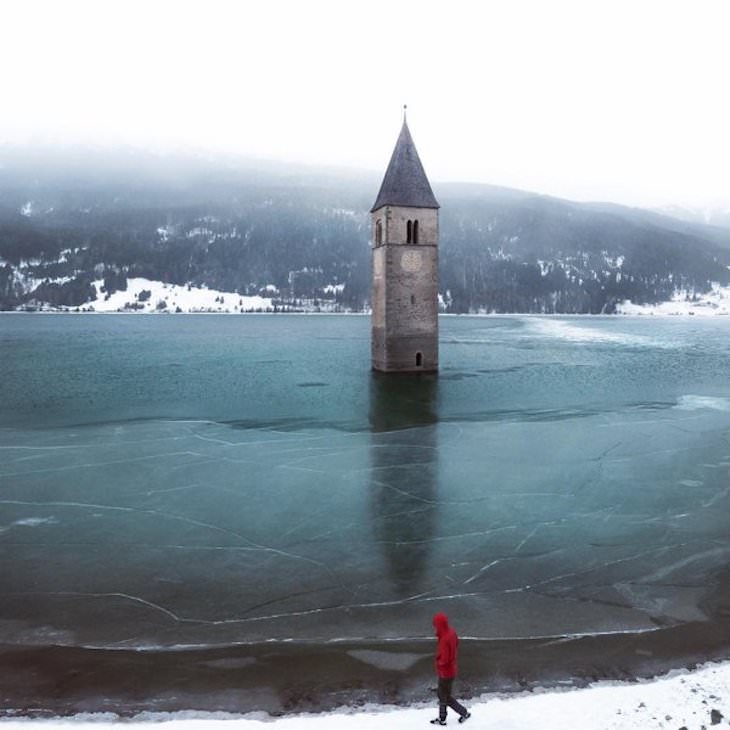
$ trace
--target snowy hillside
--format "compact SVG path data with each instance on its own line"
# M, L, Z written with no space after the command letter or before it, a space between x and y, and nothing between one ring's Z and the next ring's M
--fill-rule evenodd
M730 315L730 287L723 287L718 284L713 284L709 292L700 294L685 290L677 291L671 300L654 305L636 305L627 300L617 305L616 314L651 315L697 315L701 316L724 315Z
M235 293L190 286L180 286L142 278L127 279L127 289L107 295L103 294L103 280L96 280L93 285L98 293L96 300L89 303L88 308L98 312L142 311L147 312L222 312L229 313L252 312L273 312L272 299L259 296L242 296Z
M166 311L175 311L178 292L150 293L154 301L124 298L130 281L145 279L218 293L190 303L195 310L246 311L260 307L242 297L271 298L271 307L309 311L367 311L371 280L369 211L379 180L300 170L296 175L249 168L202 166L200 162L168 159L135 160L134 169L87 170L77 159L72 176L64 159L36 163L0 150L0 310L75 309L120 306L148 311L164 301ZM615 205L578 203L490 185L434 184L440 208L439 288L446 313L614 313L623 301L653 305L671 300L681 291L709 293L713 284L730 287L730 229Z

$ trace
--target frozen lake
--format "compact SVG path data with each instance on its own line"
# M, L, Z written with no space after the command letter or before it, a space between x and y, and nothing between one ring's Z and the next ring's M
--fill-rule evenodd
M584 636L648 634L688 626L726 626L730 541L730 319L636 317L442 317L440 376L375 376L369 370L369 318L354 316L4 315L0 317L0 641L7 651L55 646L156 651L293 642L370 644L378 650L352 649L355 660L405 673L431 651L391 655L381 649L394 639L416 642L431 637L431 614L446 610L463 636L478 640L567 640Z

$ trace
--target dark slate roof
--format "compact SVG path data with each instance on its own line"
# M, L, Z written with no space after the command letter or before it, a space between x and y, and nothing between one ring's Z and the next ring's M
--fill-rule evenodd
M405 119L402 128L375 202L370 212L372 212L386 205L391 205L426 208L440 208L436 200L420 160Z

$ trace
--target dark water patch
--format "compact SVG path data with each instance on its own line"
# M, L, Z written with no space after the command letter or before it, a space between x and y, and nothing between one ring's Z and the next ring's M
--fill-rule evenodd
M626 409L642 411L642 410L651 411L661 411L670 409L676 407L679 401L653 401L651 402L646 402L630 403L625 406Z
M440 420L444 422L553 422L587 418L606 413L610 413L614 409L561 408L563 409L525 409L513 410L509 409L473 412L444 416Z
M415 388L408 384L404 375L396 375L394 385L379 386L379 422L375 430L400 430L439 423L468 422L545 422L589 418L594 416L631 411L656 412L670 410L678 405L678 400L638 402L590 408L574 407L535 409L528 408L484 410L461 410L456 403L451 409L448 404L436 400L434 383L442 382L446 383L472 379L477 375L467 373L461 374L430 376L415 375ZM39 421L23 426L25 431L64 431L68 429L87 429L130 426L159 423L174 424L198 424L204 427L223 426L238 430L263 430L293 432L307 430L330 430L353 433L372 430L372 424L364 419L325 420L318 416L300 417L220 419L202 417L193 413L174 417L136 416L125 418L97 418L59 422L53 420ZM304 390L330 387L329 382L300 382L296 385ZM469 401L468 405L474 406L476 401ZM9 425L0 428L14 430ZM424 378L430 378L430 386Z
M218 421L219 424L236 430L242 430L286 432L297 432L307 430L318 431L331 430L349 433L358 433L369 430L366 421L353 420L349 421L325 421L315 418L285 418L273 419L242 419Z
M134 416L127 418L105 418L77 420L67 420L63 422L48 420L27 425L23 423L23 430L31 432L36 431L55 431L63 433L69 430L80 430L113 427L122 427L155 423L184 423L188 422L205 423L216 423L199 417L182 418L174 418ZM2 428L9 431L16 430L11 426L3 426Z
M220 424L238 430L264 430L287 431L297 431L307 429L320 428L324 426L318 419L301 417L301 418L259 419L241 419L221 421Z
M520 365L516 365L505 367L490 368L478 369L476 372L483 374L502 374L519 372L531 368L543 366L547 364L531 363L527 363Z
M447 372L439 376L442 381L458 381L470 379L479 377L479 373L475 372L463 372L449 373Z
M676 406L676 402L651 402L649 403L632 403L623 405L587 408L578 406L572 407L537 409L507 409L474 411L462 413L442 414L439 420L443 422L536 422L554 422L576 419L583 419L603 415L620 413L633 410L644 411L662 411L670 409Z

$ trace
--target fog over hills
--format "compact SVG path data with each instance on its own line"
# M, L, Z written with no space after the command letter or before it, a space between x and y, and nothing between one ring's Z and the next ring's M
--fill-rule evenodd
M0 308L88 307L127 286L128 279L139 277L180 285L202 286L243 295L268 294L279 308L363 310L368 308L370 288L369 212L380 182L380 173L289 165L264 161L151 154L134 150L49 149L33 152L16 148L0 150ZM730 228L612 204L579 203L483 184L433 183L441 207L440 292L445 312L613 313L622 300L655 304L681 293L691 297L730 283Z
M657 209L657 212L685 221L693 223L704 223L710 225L730 228L730 206L726 204L716 203L717 204L700 207L673 205Z

